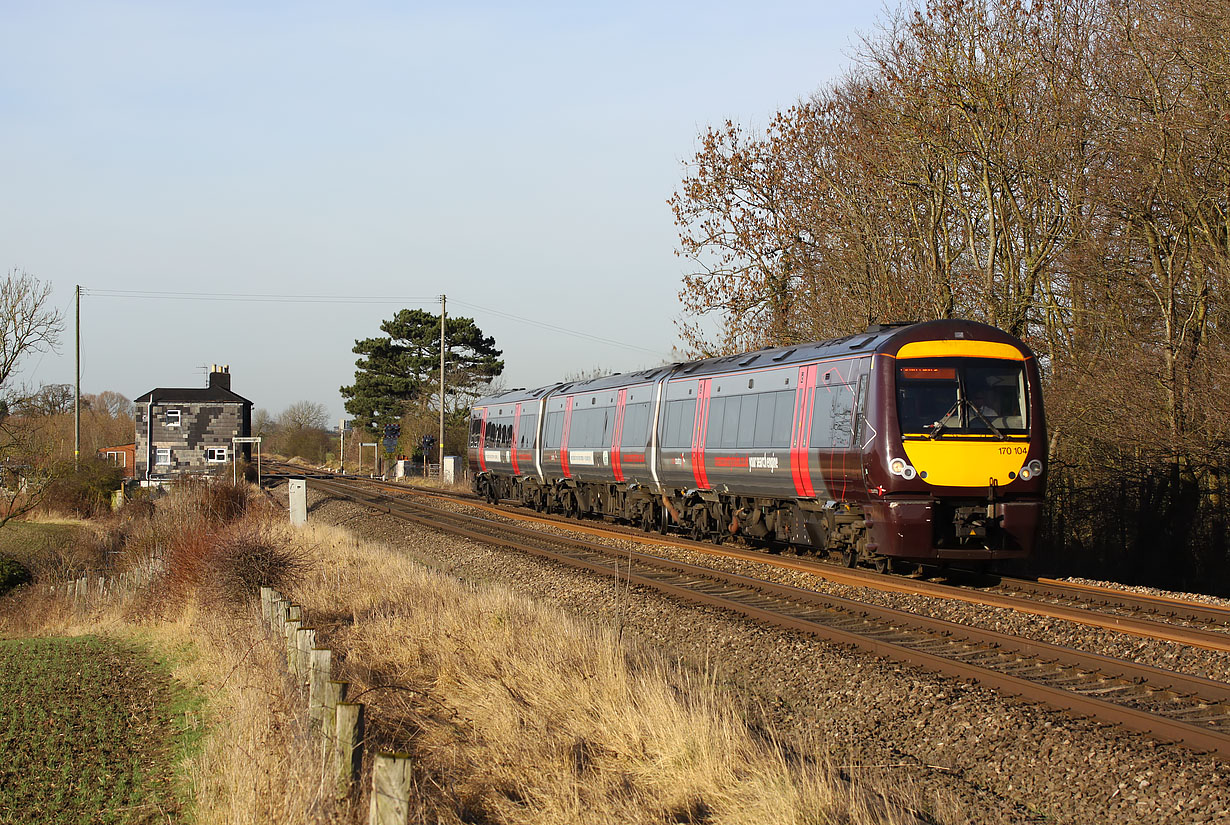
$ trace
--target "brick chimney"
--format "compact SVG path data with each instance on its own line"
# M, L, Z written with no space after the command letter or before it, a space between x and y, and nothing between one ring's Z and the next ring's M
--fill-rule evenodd
M219 365L215 364L211 366L208 386L211 388L221 388L229 391L231 388L231 377L229 371L229 365Z

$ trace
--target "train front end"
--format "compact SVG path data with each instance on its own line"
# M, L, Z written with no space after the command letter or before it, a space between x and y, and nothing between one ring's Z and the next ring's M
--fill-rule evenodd
M883 435L880 448L867 455L866 475L872 500L866 510L871 553L887 557L944 560L994 560L1025 557L1033 552L1041 519L1046 471L1046 435L1037 361L1026 344L992 327L967 321L941 321L913 326L881 350L877 358L877 419Z

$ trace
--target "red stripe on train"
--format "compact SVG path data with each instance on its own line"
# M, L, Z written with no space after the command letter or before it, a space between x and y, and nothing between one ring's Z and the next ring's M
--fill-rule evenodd
M699 383L696 412L694 425L692 457L694 476L698 489L708 489L709 487L705 466L704 451L709 408L710 379L701 379Z
M568 396L566 400L560 450L560 458L563 475L567 478L571 478L568 460L568 442L573 406L573 396Z
M514 473L515 475L519 475L519 467L517 450L520 419L522 403L515 404L511 451L511 457Z
M620 447L622 439L622 431L626 406L627 389L621 389L618 394L613 435L613 440L611 445L613 474L617 482L624 482L624 477L621 462Z

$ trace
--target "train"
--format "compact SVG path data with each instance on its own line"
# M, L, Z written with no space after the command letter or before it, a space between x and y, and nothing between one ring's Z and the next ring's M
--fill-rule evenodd
M1047 445L1038 360L1026 344L1008 333L976 321L947 319L918 323L873 325L862 333L830 340L671 364L630 373L514 390L476 400L471 408L467 459L475 492L493 504L510 499L538 511L618 521L711 543L735 540L767 549L788 547L886 571L896 563L987 563L1030 556L1038 539L1047 470Z

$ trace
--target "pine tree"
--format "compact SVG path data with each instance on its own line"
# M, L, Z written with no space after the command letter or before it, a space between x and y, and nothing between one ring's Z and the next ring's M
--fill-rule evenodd
M370 431L382 431L384 425L399 422L412 402L438 394L440 355L440 316L423 310L404 309L380 325L384 336L356 341L353 351L360 356L353 385L340 388L347 412L354 416L357 425ZM446 397L455 398L474 394L478 386L501 374L504 365L493 338L484 335L471 318L449 317L445 325L446 369Z

